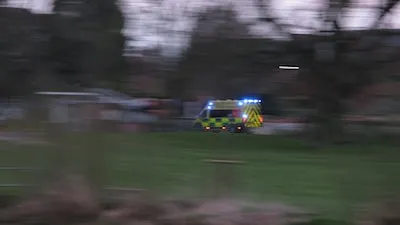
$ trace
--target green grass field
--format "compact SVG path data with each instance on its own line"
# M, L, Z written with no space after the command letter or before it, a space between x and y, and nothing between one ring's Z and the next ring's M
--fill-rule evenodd
M87 165L89 161L102 165L100 173L107 184L114 186L125 186L149 189L166 196L177 196L204 197L211 193L213 184L214 167L204 162L205 159L220 158L245 161L246 164L235 167L237 183L234 187L236 197L262 201L276 201L285 202L304 207L327 216L343 218L350 216L353 209L357 205L376 201L384 197L388 197L400 189L400 181L397 177L400 170L399 151L394 147L386 147L377 144L361 145L350 145L320 149L311 149L304 142L282 137L197 133L152 133L148 134L108 135L81 136L64 139L56 147L26 146L0 142L0 166L27 167L50 166L49 162L54 162L55 153L63 149L69 152L61 158L73 160L77 165ZM0 183L25 183L38 177L33 172L21 171L0 171Z

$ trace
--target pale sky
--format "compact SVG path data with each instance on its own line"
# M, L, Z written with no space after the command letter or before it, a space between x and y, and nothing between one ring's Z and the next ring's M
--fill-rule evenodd
M258 12L254 5L254 0L216 0L212 1L202 0L164 0L162 6L157 6L150 1L146 0L123 0L127 3L125 8L126 14L136 19L137 24L135 29L129 29L127 33L139 38L135 41L135 46L143 46L156 45L159 43L169 49L176 45L183 46L190 40L186 31L191 30L194 25L193 20L183 19L185 9L190 14L208 7L226 4L233 3L238 13L240 20L247 22L253 22L257 20L258 16ZM321 8L321 1L317 0L271 0L271 12L278 18L288 24L298 24L306 26L310 26L316 23L316 9ZM365 6L378 6L380 0L358 0L353 7L346 14L345 25L347 29L364 29L370 26L377 12ZM390 28L400 28L400 20L395 20L395 17L400 18L400 6L392 11L392 13L383 20L390 23ZM270 36L274 29L267 29L271 25L259 24L251 27L252 33ZM171 16L174 20L163 26L159 21L160 15L164 14ZM302 33L307 31L293 28L291 32ZM359 6L364 6L358 9ZM159 34L160 32L165 34Z
M162 45L168 53L186 45L190 39L190 31L194 25L194 19L187 17L193 14L208 7L227 4L233 4L238 14L240 20L247 22L254 22L257 17L257 11L254 5L255 0L163 0L161 5L156 3L161 1L147 0L120 0L127 22L125 32L126 35L134 40L131 44L135 46L144 48ZM271 12L278 18L287 24L297 24L305 26L317 26L315 16L316 9L321 8L321 0L271 0ZM357 0L355 4L346 14L345 26L349 29L364 29L370 26L376 14L376 10L370 9L366 6L377 6L381 0ZM52 6L51 4L52 0L9 0L10 4L17 7L26 7L31 9L37 13L47 13L51 11ZM400 7L398 6L384 20L390 27L400 29L400 19L394 19L400 17ZM258 24L250 27L254 34L271 36L272 29L268 29L267 25ZM291 32L304 33L305 30L293 28ZM166 16L171 21L165 22Z

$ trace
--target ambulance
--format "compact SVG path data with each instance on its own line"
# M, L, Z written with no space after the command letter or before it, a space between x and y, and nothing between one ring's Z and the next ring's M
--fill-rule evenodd
M251 128L255 128L262 127L263 123L263 117L261 111L262 109L261 104L261 100L257 99L244 99L242 100L215 100L209 101L196 118L193 124L193 128L196 130L208 132L219 132L242 133L248 132Z

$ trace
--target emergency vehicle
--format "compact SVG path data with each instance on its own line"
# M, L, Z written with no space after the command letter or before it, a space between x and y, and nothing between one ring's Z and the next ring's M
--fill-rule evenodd
M242 133L247 131L251 128L261 127L263 123L263 118L261 114L261 100L257 99L245 99L241 100L215 100L211 101L204 107L200 113L196 118L193 125L196 130L207 131L215 131L213 132L225 131L233 133Z

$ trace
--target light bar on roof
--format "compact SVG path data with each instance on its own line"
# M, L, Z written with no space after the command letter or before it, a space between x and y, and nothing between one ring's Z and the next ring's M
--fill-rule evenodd
M261 100L257 99L244 99L243 101L245 104L250 103L261 103Z

